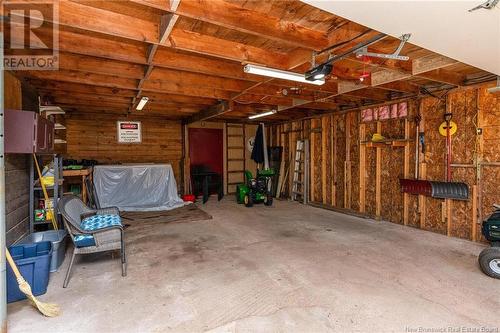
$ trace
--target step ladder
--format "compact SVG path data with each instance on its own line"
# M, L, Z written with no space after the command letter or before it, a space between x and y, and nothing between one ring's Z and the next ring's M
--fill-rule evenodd
M292 201L299 201L305 204L309 203L308 202L309 184L309 140L297 140L295 155L294 168L293 172L292 193Z

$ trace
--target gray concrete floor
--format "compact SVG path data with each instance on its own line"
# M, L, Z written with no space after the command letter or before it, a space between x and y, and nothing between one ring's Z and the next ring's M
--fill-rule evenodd
M82 258L77 262L69 287L63 290L62 285L68 258L59 272L52 274L48 292L39 299L61 304L63 315L50 319L41 316L24 301L8 305L9 332L331 332L359 331L364 332L410 332L419 328L430 329L455 328L488 329L500 327L500 282L481 274L477 264L477 255L484 246L389 223L363 219L289 202L277 202L274 207L255 206L250 209L240 205L228 198L219 203L212 198L203 209L213 215L213 220L173 224L160 224L127 230L128 276L121 278L119 260L107 255Z

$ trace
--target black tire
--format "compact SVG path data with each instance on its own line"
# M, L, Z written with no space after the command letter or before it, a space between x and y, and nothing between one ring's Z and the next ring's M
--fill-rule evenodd
M244 199L244 203L246 207L252 207L253 205L253 199L250 193L249 193L245 195Z
M268 206L272 206L273 202L273 198L271 194L267 194L265 199L264 201L264 205Z
M485 249L480 253L478 261L482 271L487 275L496 279L500 279L500 247L490 247Z

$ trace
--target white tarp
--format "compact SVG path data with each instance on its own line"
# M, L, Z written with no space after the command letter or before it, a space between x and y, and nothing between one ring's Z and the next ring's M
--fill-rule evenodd
M150 165L103 165L95 166L93 174L95 187L98 199L101 207L106 207L115 206L124 211L145 211L168 210L176 208L184 205L184 203L177 193L177 187L172 168L170 164L152 164Z

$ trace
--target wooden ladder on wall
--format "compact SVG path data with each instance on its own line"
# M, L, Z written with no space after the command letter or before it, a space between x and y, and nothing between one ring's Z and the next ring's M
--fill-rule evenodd
M236 185L244 183L244 173L246 166L245 127L245 124L236 124L226 123L226 174L227 184L226 193L231 194L236 192Z
M309 140L297 140L295 154L292 188L292 200L296 201L300 201L306 205L308 201L309 185Z

